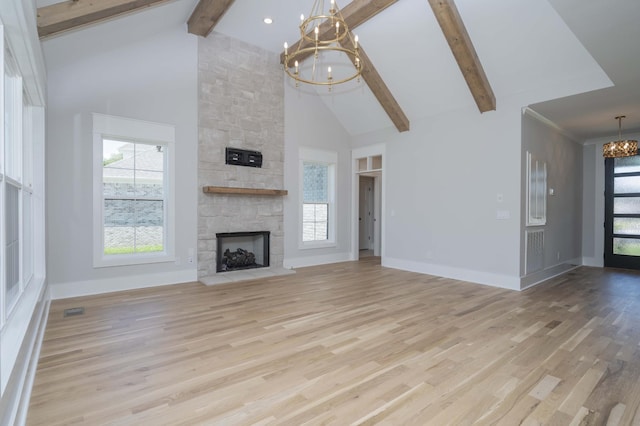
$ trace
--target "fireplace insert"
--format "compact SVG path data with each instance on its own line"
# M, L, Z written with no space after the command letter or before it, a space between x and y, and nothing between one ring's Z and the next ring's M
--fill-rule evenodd
M270 231L260 231L258 232L248 232L216 233L217 240L216 267L216 272L224 272L265 267L269 267L269 245Z

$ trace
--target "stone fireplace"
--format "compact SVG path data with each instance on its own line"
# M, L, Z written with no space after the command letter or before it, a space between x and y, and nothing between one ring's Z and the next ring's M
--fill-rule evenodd
M199 204L198 209L198 279L205 284L217 283L230 277L250 275L257 271L273 272L282 268L284 254L283 219L284 160L284 84L278 55L221 34L214 32L206 38L198 38L199 130L198 165ZM262 264L270 267L234 272L221 272L218 267L218 258L228 249L221 245L217 236L232 233L253 233L266 232L269 236L269 249ZM255 151L262 153L262 167L245 167L225 163L225 148L233 148ZM230 253L246 247L228 247ZM281 190L276 196L271 190Z

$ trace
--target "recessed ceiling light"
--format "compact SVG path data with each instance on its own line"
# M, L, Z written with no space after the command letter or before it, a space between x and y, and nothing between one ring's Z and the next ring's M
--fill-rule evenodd
M268 17L265 17L263 20L264 23L267 24L272 24L273 22L272 18Z

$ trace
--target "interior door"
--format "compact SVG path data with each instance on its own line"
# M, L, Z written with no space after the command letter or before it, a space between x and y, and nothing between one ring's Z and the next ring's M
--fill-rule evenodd
M360 250L365 250L372 249L373 239L373 178L369 177L360 176L359 181L359 246Z
M633 269L640 269L640 156L618 158L606 158L605 163L605 236L604 265L610 267L615 267Z

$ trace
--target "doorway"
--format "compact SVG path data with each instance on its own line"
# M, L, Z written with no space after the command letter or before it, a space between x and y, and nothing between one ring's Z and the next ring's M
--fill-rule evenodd
M381 230L380 226L381 208L381 194L380 190L381 186L381 178L380 173L358 175L358 258L374 256L380 256L381 246Z
M367 176L359 176L359 251L359 258L366 257L373 255L374 245L374 223L375 219L374 212L374 178Z
M640 156L609 158L605 159L605 233L604 266L631 269L640 269Z
M365 257L373 251L373 256L380 257L380 261L384 264L385 254L385 203L386 197L385 186L386 174L383 170L383 166L386 148L386 144L376 144L354 149L352 155L351 228L350 260L359 260L362 253ZM370 207L373 202L373 213L369 216ZM362 245L363 251L359 251ZM363 190L361 191L361 181Z

